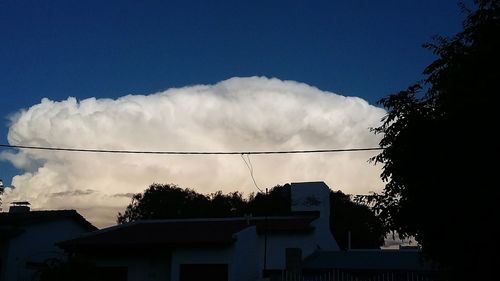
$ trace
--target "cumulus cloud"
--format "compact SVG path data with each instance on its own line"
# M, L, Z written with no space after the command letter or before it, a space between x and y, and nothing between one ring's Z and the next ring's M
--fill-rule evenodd
M324 91L302 83L257 77L229 79L213 85L199 85L172 89L148 95L129 95L114 99L101 99L91 98L79 101L71 97L62 101L45 100L15 115L10 126L8 138L10 144L19 145L129 150L182 151L232 151L316 149L370 147L378 145L379 137L372 134L368 128L377 126L385 112L356 97L347 97ZM25 172L12 178L15 188L4 193L4 203L20 199L30 201L34 209L75 208L99 226L113 224L117 215L130 201L130 195L142 191L152 183L174 183L204 193L238 190L246 194L256 191L246 166L239 155L196 156L180 155L136 155L46 151L22 149L14 153L4 153L0 156ZM271 187L277 184L298 181L323 180L333 189L340 189L348 193L364 193L382 187L379 177L380 168L366 162L375 152L275 155L251 155L256 182L262 187Z

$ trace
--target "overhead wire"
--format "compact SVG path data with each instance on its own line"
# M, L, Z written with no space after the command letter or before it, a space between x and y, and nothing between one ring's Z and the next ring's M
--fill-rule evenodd
M383 148L379 147L354 148L334 149L323 149L301 150L275 150L253 151L166 151L144 150L127 150L105 149L70 148L66 147L58 147L36 146L20 145L0 144L0 148L28 149L37 150L57 151L74 152L103 153L130 154L148 154L171 155L251 155L274 154L299 154L322 153L354 152L383 150Z
M248 164L246 160L245 159L245 154L241 154L241 158L242 158L249 171L251 178L254 184L254 185L259 192L263 193L262 189L260 189L256 182L254 175L253 166L250 159L250 155L248 154L246 154L248 162Z
M258 185L255 179L253 166L249 155L289 154L302 154L325 153L353 152L382 150L384 148L378 147L355 148L333 149L299 150L279 150L257 151L166 151L144 150L127 150L105 149L95 149L77 148L59 147L37 146L20 145L0 144L0 148L28 149L35 150L57 151L70 152L104 153L125 154L146 154L169 155L235 155L239 154L244 162L249 171L252 180L257 190L262 193L263 191ZM245 154L247 158L245 160Z

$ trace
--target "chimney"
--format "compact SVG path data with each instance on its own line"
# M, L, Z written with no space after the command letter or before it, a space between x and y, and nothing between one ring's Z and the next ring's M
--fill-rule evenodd
M330 189L324 182L320 181L321 182L309 182L291 183L291 212L319 212L319 217L310 224L314 227L314 234L317 245L316 244L318 250L325 250L327 251L340 250L337 243L332 235L330 228Z
M300 212L315 211L319 212L320 216L324 218L329 218L330 214L330 190L328 186L323 182L302 182L298 183L291 183L291 208L292 212Z
M10 207L9 209L9 213L26 213L30 211L30 206L29 208L30 203L26 201L19 201L17 202L12 202Z

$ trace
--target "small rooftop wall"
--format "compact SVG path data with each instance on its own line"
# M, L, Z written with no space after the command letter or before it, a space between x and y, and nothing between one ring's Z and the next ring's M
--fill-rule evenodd
M330 230L330 188L323 182L303 182L299 183L291 183L291 211L294 212L315 211L319 211L320 217L311 223L315 228L314 236L317 243L317 250L327 250L332 251L339 250L339 247Z
M319 211L321 217L329 217L330 213L329 187L323 182L302 182L298 183L291 183L291 209L293 212L314 211Z

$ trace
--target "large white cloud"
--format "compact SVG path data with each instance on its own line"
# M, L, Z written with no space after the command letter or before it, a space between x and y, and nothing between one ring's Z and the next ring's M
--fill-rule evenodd
M378 146L379 137L370 132L368 128L377 126L385 112L359 98L342 96L301 83L261 77L234 78L212 85L200 85L173 89L149 95L128 95L115 100L91 98L79 101L74 98L58 101L46 99L26 110L20 112L13 118L8 137L9 144L42 146L109 149L195 151L284 150L371 147ZM142 191L151 183L173 183L205 193L238 190L246 194L256 191L244 162L239 155L218 156L126 155L30 150L21 150L16 153L5 153L1 156L26 172L13 178L15 188L4 193L4 204L17 200L29 200L34 208L76 208L98 226L113 224L118 213L130 202L128 195ZM333 188L349 193L364 193L382 187L379 177L380 168L366 162L375 152L356 152L350 153L275 155L251 155L256 181L262 188L295 181L323 180Z

